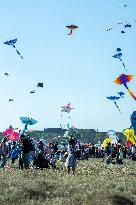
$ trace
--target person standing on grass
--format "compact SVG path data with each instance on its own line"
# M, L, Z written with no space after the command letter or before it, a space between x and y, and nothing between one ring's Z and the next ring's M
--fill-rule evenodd
M6 143L7 142L7 138L6 137L2 140L1 145L2 160L1 167L4 168L4 166L5 166L7 161L8 147Z
M71 168L74 176L75 173L75 169L77 165L76 156L76 147L75 149L76 139L72 136L71 136L68 143L68 156L66 160L65 166L67 167L68 173L69 175L70 173Z
M31 149L30 146L30 142L31 144L30 137L28 136L26 136L22 134L20 138L21 138L21 142L22 152L22 159L23 165L22 169L24 166L25 169L29 169L29 160L30 156L29 158Z

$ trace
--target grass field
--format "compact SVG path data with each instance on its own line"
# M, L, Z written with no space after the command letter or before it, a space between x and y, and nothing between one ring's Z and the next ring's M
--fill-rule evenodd
M71 175L67 175L66 171L61 169L51 170L13 170L5 171L1 169L0 172L1 177L0 188L0 204L5 205L46 205L53 205L57 204L63 205L75 205L79 204L90 205L132 205L136 204L136 163L129 160L124 161L124 165L106 165L98 159L90 159L87 161L80 161L75 176Z

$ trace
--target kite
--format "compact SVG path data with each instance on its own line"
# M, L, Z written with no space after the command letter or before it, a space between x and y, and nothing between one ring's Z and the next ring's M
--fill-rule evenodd
M117 144L119 139L116 134L115 131L111 130L110 129L107 133L110 139L111 139L111 143L113 144Z
M129 24L125 24L124 27L127 28L131 28L131 24L127 23Z
M116 101L120 99L120 97L114 96L111 96L107 97L107 99L112 100L114 103L117 109L119 110L120 114L122 114L122 113L119 107L116 102Z
M11 46L16 49L16 53L23 59L23 56L21 56L21 53L17 50L15 45L17 41L17 38L15 39L4 42L5 45Z
M9 99L9 102L14 102L14 99Z
M123 92L118 92L119 96L123 98L124 98L124 94L126 93Z
M126 8L127 6L127 4L123 3L122 6Z
M131 75L121 74L118 78L114 80L114 83L120 85L124 85L131 97L135 100L136 100L136 97L127 85L127 83L128 83L132 80L133 76L134 75Z
M113 29L118 25L123 25L123 22L118 22L117 24L113 26L106 30L109 31Z
M124 27L125 29L130 28L131 28L133 23L135 23L136 21L136 20L134 20L130 23L125 22L127 21L123 22L119 22L117 23L113 26L108 29L107 30L107 31L111 31L112 30L118 26L122 26L123 27L121 31L122 34L127 33L124 31Z
M112 57L118 59L122 62L122 64L126 71L127 71L125 64L121 58L122 57L122 53L120 52L118 53L113 55ZM117 49L119 49L118 47Z
M35 92L35 90L30 91L31 94L34 94Z
M15 47L15 45L17 41L17 38L15 39L4 42L4 44L13 46L14 49Z
M70 26L66 26L66 28L70 29L70 33L66 34L68 35L72 35L73 30L78 29L78 26L72 25L68 25Z
M9 73L8 72L4 72L3 75L3 76L8 77L9 75Z
M40 83L40 81L37 85L37 87L43 87L43 83Z
M19 140L18 133L13 131L15 130L12 128L11 130L10 127L6 129L3 133L4 137L8 138L8 140L14 141L15 140Z
M131 129L128 128L126 129L125 130L124 128L123 133L126 137L126 145L129 146L135 145L136 147L136 137L134 131L134 129L130 128Z
M29 133L28 132L27 126L29 125L33 125L37 123L38 121L32 118L26 117L20 117L21 122L24 124L25 124L25 126L23 130L23 134L25 133Z
M111 57L118 58L120 59L122 57L122 53L119 53L115 54Z
M130 118L131 122L131 128L135 129L134 130L134 134L136 135L136 111L134 111L131 116Z
M117 48L116 50L117 52L121 52L121 48Z
M72 125L74 123L72 123L70 115L71 110L75 108L73 108L71 107L71 103L68 103L67 105L60 107L62 108L61 113L61 124L60 125L62 129L62 126L64 130L64 128L69 129Z
M21 122L26 125L33 125L37 123L38 121L32 118L26 117L20 117Z
M65 106L60 107L62 108L61 112L65 112L70 113L71 110L75 108L71 108L71 103L69 103Z
M111 143L110 144L112 143L110 138L106 137L108 138L105 138L102 144L102 147L105 149L107 145L107 144Z

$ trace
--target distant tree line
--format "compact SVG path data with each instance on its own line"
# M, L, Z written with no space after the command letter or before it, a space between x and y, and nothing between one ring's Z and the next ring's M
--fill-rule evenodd
M40 131L36 130L30 132L30 136L37 140L40 139L41 139L45 140L49 142L50 141L59 141L57 142L65 141L64 134L66 131L65 129L57 128L46 128L48 129L44 129L44 131ZM99 140L100 141L103 142L104 139L108 136L106 132L100 132L96 131L93 129L77 129L77 139L86 143L90 143L97 144ZM122 133L118 132L116 134L122 142L125 142L126 138L125 137Z

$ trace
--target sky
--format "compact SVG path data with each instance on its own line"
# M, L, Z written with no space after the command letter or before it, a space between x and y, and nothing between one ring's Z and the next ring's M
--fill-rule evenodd
M21 1L15 0L5 0L0 2L0 92L1 96L0 101L0 130L2 131L11 125L20 129L23 127L19 118L22 116L32 117L38 120L37 124L29 129L35 129L42 130L49 127L60 127L61 106L65 105L70 102L74 108L71 112L71 119L74 126L78 128L92 128L107 132L110 128L116 131L121 131L125 128L130 127L130 116L136 108L136 103L127 93L124 87L116 85L112 81L125 71L120 61L112 58L118 47L122 49L124 61L130 74L134 75L133 80L128 84L136 95L136 80L135 76L136 70L136 43L135 39L136 33L136 23L133 23L131 30L128 27L126 34L121 34L122 28L118 26L114 29L108 32L106 30L121 21L131 22L136 19L136 0L130 0L58 0L25 0ZM118 104L123 114L122 116L116 108L113 103L107 100L106 96L115 95L120 91L125 92L125 98L118 101ZM16 48L20 51L24 59L22 60L12 47L4 45L3 42L17 37ZM76 24L79 28L73 32L72 36L67 35L68 31L66 25ZM44 82L44 88L37 88L37 82ZM5 71L10 73L8 79L2 75ZM14 98L14 102L8 103L8 98ZM28 93L33 89L37 90L35 94ZM127 4L127 8L122 6L123 2Z

